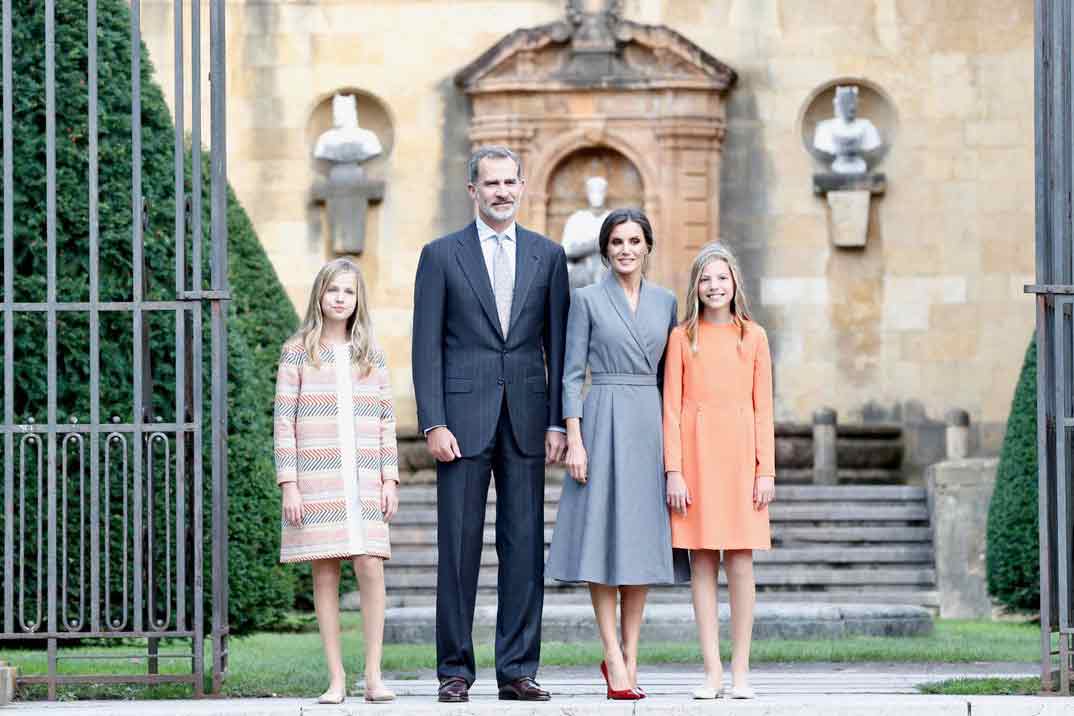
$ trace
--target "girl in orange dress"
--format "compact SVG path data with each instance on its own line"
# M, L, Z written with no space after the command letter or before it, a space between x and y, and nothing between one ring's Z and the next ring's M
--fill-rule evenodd
M664 445L673 547L690 549L693 603L706 672L705 683L694 691L695 698L711 699L727 694L734 698L753 698L748 682L749 656L755 599L752 550L771 548L768 505L774 498L774 438L771 358L765 331L751 319L737 261L724 245L715 242L704 247L692 265L685 318L669 337L664 376ZM732 687L729 693L722 689L723 672L718 649L717 579L721 550L730 593L732 649Z

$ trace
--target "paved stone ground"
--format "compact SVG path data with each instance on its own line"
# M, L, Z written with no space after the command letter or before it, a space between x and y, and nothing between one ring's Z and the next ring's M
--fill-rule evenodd
M997 663L940 664L889 662L861 664L815 663L759 664L751 670L751 683L759 693L775 695L806 694L917 694L916 685L961 677L1003 676L1015 677L1036 676L1040 667L1034 663L1007 662ZM700 666L664 664L642 667L639 679L649 695L688 696L704 676ZM572 695L601 695L604 687L598 667L542 667L538 677L541 684L555 694ZM430 671L410 674L395 674L391 687L400 695L429 695L435 693L437 686L435 672ZM495 698L495 672L491 669L480 669L471 694ZM730 684L730 675L725 673L725 683Z
M541 683L553 692L553 701L541 705L497 701L494 673L482 669L474 686L470 704L442 705L435 702L436 681L432 674L416 674L414 679L394 679L389 682L400 698L392 705L370 705L353 696L342 706L318 706L309 699L229 699L193 701L18 703L5 707L4 714L88 714L92 716L213 716L217 714L285 716L303 714L344 714L373 713L393 716L435 714L495 716L516 715L581 716L587 714L615 716L722 714L809 716L1018 716L1074 715L1074 699L1031 697L941 697L916 695L915 684L962 676L1033 676L1037 665L1017 663L942 664L832 664L802 664L760 665L752 671L752 683L760 696L754 701L694 701L689 694L701 677L700 669L671 665L645 668L640 676L650 698L634 703L610 702L603 698L603 684L596 669L546 668L541 671Z

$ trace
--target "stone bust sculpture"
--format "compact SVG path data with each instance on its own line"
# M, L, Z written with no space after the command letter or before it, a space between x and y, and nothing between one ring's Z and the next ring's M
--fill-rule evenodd
M561 243L568 259L568 274L571 288L578 288L592 284L600 277L602 270L598 238L600 228L609 211L604 206L607 194L608 181L603 177L593 176L585 179L585 192L589 207L576 211L570 215L565 225Z
M332 249L337 254L360 254L364 252L368 206L384 199L385 181L367 178L361 163L383 153L382 143L373 132L359 127L355 96L335 94L333 98L333 128L326 131L318 138L314 150L314 157L330 161L327 178L316 178L312 194L313 202L325 204Z
M864 174L868 168L863 154L881 147L882 142L878 131L870 120L857 117L858 86L837 86L833 102L835 117L817 123L814 133L813 144L814 148L828 155L835 156L830 169L837 174Z
M380 141L372 131L360 128L358 120L356 96L336 94L333 98L332 108L333 114L333 128L326 131L318 138L314 151L314 157L337 162L362 162L380 155L383 149Z

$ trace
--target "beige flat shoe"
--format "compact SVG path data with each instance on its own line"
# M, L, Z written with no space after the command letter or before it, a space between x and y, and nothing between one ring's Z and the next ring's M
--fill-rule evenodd
M716 689L706 685L704 685L694 689L693 694L693 698L699 700L712 700L720 698L723 696L723 689Z
M756 695L755 691L750 686L732 686L729 696L733 699L754 699Z
M330 690L321 695L317 700L318 704L338 705L343 703L345 699L345 692L334 692Z
M372 692L367 692L364 696L364 701L371 703L388 703L394 701L396 697L395 693L386 689L382 691Z

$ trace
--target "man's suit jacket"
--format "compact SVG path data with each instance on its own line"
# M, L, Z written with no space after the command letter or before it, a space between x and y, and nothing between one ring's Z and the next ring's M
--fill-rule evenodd
M546 238L517 225L516 235L515 283L508 336L502 334L491 284L474 222L463 229L433 241L423 248L416 274L412 350L412 366L420 429L446 424L456 438L463 457L475 456L490 444L500 415L504 392L515 437L523 453L537 455L544 453L544 433L549 426L562 426L562 376L569 291L566 258L562 247Z

